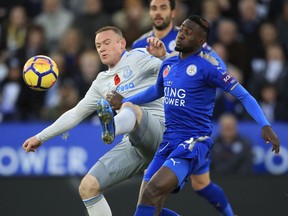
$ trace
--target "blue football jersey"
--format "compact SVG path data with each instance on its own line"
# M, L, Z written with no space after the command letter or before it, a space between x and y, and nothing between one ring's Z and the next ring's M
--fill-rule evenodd
M184 59L180 59L179 55L166 59L163 63L160 70L157 81L157 84L164 88L164 102L165 118L167 129L164 134L164 138L173 139L179 139L179 137L187 138L200 136L211 135L212 131L212 116L215 103L216 93L216 89L218 88L229 91L238 83L236 79L230 76L226 69L226 66L216 53L212 54L209 51L202 48L200 51Z
M219 63L223 69L227 70L227 67L223 60L222 60L213 48L206 43L204 43L202 47L202 49L205 53L206 52L215 58L219 61Z
M161 41L165 44L166 50L169 53L173 52L176 44L175 41L175 39L179 30L178 26L171 29L171 30L165 37L161 38ZM149 45L147 42L147 38L151 36L155 36L153 32L154 31L151 31L143 35L132 44L132 49L137 48L144 48Z

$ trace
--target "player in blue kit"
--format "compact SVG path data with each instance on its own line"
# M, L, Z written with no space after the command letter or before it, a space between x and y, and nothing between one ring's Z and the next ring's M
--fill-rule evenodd
M165 45L167 52L170 53L174 51L175 45L175 39L177 35L179 28L175 26L174 27L173 19L175 16L175 0L150 0L150 7L149 11L150 15L153 25L153 29L143 35L132 44L132 49L137 48L141 48L149 46L149 44L146 39L152 36L159 38Z
M156 84L150 87L145 91L136 95L124 99L123 102L131 102L135 104L144 104L164 96L165 123L167 128L163 136L163 140L158 149L144 176L142 186L143 190L135 215L159 215L161 209L166 197L169 193L179 191L187 180L191 174L192 185L195 191L213 204L222 215L229 216L234 215L229 203L222 189L211 181L209 175L210 153L213 143L210 137L212 130L212 124L211 119L215 103L216 93L216 88L220 88L230 93L241 101L248 112L262 128L262 134L264 141L272 143L272 151L278 154L280 150L280 143L277 136L264 116L259 106L256 101L221 65L218 59L214 57L204 50L202 46L206 41L207 36L209 32L209 25L207 21L197 16L191 16L182 23L181 27L176 39L176 46L175 50L180 52L180 54L167 59L162 64Z

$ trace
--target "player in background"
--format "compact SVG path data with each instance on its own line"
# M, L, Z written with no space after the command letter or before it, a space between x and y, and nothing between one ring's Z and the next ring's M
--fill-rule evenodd
M116 135L131 132L119 143L102 157L101 157L84 177L81 182L79 189L80 195L85 205L90 216L111 216L112 214L109 206L103 194L106 189L119 183L139 173L142 173L147 167L162 140L162 134L165 129L164 122L163 103L163 99L156 100L150 103L144 104L140 106L136 106L136 114L128 107L122 110L122 114L115 117L115 121L116 131L114 131L114 122L110 119L114 117L105 113L114 113L106 102L99 99L104 97L113 90L118 92L127 97L137 93L152 85L156 82L158 72L162 61L152 56L144 49L135 49L130 52L126 51L126 42L120 30L115 27L108 26L100 29L96 32L95 43L97 51L103 64L108 65L108 70L100 73L94 81L83 99L73 108L62 115L52 124L34 136L27 139L22 146L26 152L34 152L46 141L60 134L73 128L88 116L97 110L100 119L102 123L102 138L107 143L111 143ZM159 54L156 46L158 43L152 40L149 52L154 55L160 57L165 55L166 51ZM162 214L166 214L169 210L164 209Z
M159 215L164 201L168 194L180 190L191 174L192 185L197 194L207 199L222 215L229 216L235 215L222 189L211 181L209 173L210 156L210 150L213 144L212 138L210 137L212 130L212 124L211 119L216 96L216 89L220 88L228 92L241 101L248 112L262 128L262 136L266 143L272 142L272 151L278 154L280 150L280 142L256 101L226 70L222 68L218 60L203 50L202 46L206 42L209 31L209 25L207 21L198 16L191 16L182 23L176 39L176 49L180 54L165 60L161 67L156 84L150 87L146 91L123 100L128 103L139 104L147 103L156 99L164 96L165 123L167 128L164 133L163 140L158 149L144 176L142 184L144 190L141 196L135 215ZM122 104L126 106L127 103Z
M179 28L175 26L173 20L175 16L175 0L150 0L150 7L149 11L153 26L152 25L152 30L148 32L143 35L132 44L132 49L141 47L145 47L149 45L146 39L152 36L153 36L161 40L165 45L167 52L170 53L174 51L175 45L175 39L177 35L178 31Z
M138 39L133 43L132 48L146 48L149 44L147 40L150 37L155 37L159 39L164 43L166 50L168 54L174 51L175 45L175 40L180 28L174 25L174 19L176 15L175 7L177 2L174 0L150 0L149 14L152 21L152 30L144 34ZM205 42L202 47L206 51L211 52L211 55L215 56L220 59L224 67L224 62L219 57L215 51Z

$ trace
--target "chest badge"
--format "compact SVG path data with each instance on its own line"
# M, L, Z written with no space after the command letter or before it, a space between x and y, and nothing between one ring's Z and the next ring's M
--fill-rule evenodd
M191 65L189 65L186 70L187 75L192 76L194 76L197 72L197 66L193 64Z
M170 70L170 66L168 65L163 72L163 77L166 77L168 74Z
M117 86L121 81L120 77L116 74L114 77L114 85Z
M125 67L124 67L122 71L123 75L124 80L125 79L129 79L133 74L133 73L129 66Z

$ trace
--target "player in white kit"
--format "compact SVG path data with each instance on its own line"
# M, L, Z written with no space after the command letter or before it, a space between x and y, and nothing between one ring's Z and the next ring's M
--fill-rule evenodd
M119 117L119 121L117 114L114 120L116 127L115 134L108 134L112 136L128 132L121 142L99 159L82 180L79 189L80 195L85 205L90 216L107 216L112 215L110 208L103 195L103 191L135 175L144 171L153 157L155 152L162 140L162 135L165 129L164 125L163 102L161 98L150 103L144 104L137 108L136 114L131 115L132 112L129 107L123 108ZM108 70L100 73L94 81L85 96L76 106L59 117L54 123L43 130L39 133L25 141L22 146L26 152L33 152L46 141L74 127L95 111L101 98L105 98L111 91L115 91L126 97L128 97L142 91L156 82L158 71L162 61L148 53L145 48L134 49L130 52L126 51L126 42L120 30L115 27L108 26L96 31L95 44L102 63L108 65ZM157 41L151 42L149 52L152 54L159 57L163 55L157 48ZM120 118L126 118L126 121L135 121L135 126L132 128L125 127ZM101 112L98 112L99 117L101 118ZM107 127L107 125L102 125L102 127Z

